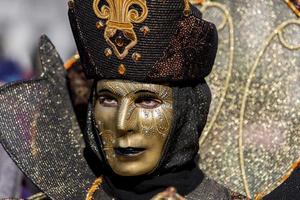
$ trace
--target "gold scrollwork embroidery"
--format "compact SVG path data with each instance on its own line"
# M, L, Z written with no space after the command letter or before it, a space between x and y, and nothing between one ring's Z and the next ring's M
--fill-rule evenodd
M226 74L226 78L224 86L221 93L219 102L217 104L216 109L211 118L204 131L201 136L199 144L203 145L208 136L211 132L215 123L217 120L223 106L228 90L232 75L233 65L235 44L234 43L234 28L233 19L229 12L228 8L220 3L202 0L193 0L194 5L202 5L201 10L203 14L205 12L212 8L215 8L220 10L223 14L223 18L220 24L217 28L218 31L222 31L228 23L229 29L229 45L228 47L229 51L227 52L228 60L226 68L227 69Z
M128 54L130 49L136 45L138 41L136 34L133 28L133 23L141 23L147 18L148 14L148 9L146 4L146 0L106 0L108 5L103 5L99 9L99 4L101 0L93 0L93 9L97 17L101 19L107 19L106 23L106 27L104 33L104 37L106 41L109 45L114 51L115 55L121 60L125 58ZM123 52L120 52L116 44L112 41L114 36L116 35L117 31L121 31L126 39L130 40L129 44L124 48ZM134 5L141 7L141 13L136 9L130 7Z

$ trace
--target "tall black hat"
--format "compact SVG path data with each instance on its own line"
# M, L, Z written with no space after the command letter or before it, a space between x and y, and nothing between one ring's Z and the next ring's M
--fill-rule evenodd
M103 79L126 79L143 82L171 82L198 81L209 74L213 65L217 48L217 31L213 24L201 19L201 13L186 0L153 0L149 1L143 0L87 0L83 1L77 0L73 0L69 2L69 16L73 32L81 59L86 75L90 78Z

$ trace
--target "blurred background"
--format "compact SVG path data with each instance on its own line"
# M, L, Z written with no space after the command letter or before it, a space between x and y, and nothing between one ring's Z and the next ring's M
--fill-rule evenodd
M0 0L0 85L11 81L23 79L28 79L35 75L39 70L36 65L36 51L40 36L44 34L48 35L62 56L63 60L68 59L75 51L75 45L69 25L67 13L67 0ZM29 182L15 166L6 153L0 145L0 199L7 197L25 198L39 191Z
M63 59L65 59L74 52L75 47L71 31L69 25L67 13L67 0L21 0L0 0L0 54L1 60L8 59L19 64L22 72L29 73L32 69L32 57L34 56L40 35L47 34L60 52Z

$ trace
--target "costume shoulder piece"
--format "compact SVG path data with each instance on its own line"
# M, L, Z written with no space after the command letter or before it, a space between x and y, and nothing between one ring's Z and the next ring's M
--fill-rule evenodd
M9 154L23 172L44 192L52 199L84 199L86 190L95 178L85 161L83 154L83 145L81 133L74 114L66 85L66 73L61 60L53 45L46 36L42 36L40 44L40 57L44 72L37 79L9 84L0 88L0 138L1 143Z

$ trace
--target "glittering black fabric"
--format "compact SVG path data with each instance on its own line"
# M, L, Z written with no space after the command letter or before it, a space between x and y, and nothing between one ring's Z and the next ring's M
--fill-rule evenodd
M122 60L118 59L114 54L107 58L104 53L105 49L110 47L104 39L104 28L100 30L96 28L96 23L100 20L95 14L92 7L92 0L81 1L75 0L74 5L69 11L70 22L81 59L82 64L88 77L100 79L104 78L109 79L124 79L143 82L159 83L162 82L183 82L189 80L199 81L209 73L213 65L216 53L218 41L216 28L213 24L201 19L201 13L191 5L192 8L190 17L183 16L184 4L184 0L147 1L147 5L149 12L148 16L144 22L139 24L134 24L134 30L138 39L137 45L132 48L127 56ZM124 75L118 74L118 68L120 64L124 64L126 71ZM146 36L139 30L144 26L149 26L150 32ZM132 54L138 52L142 57L140 61L133 61ZM102 20L104 24L106 20Z
M207 177L205 177L201 183L190 193L189 194L184 196L186 200L230 200L231 198L228 190L224 187L212 180ZM110 196L101 188L95 193L94 198L96 200L111 200L113 197ZM245 199L238 199L241 200L247 200ZM237 199L231 199L234 200L239 200Z
M104 181L102 185L103 190L118 200L125 200L129 199L142 200L149 200L154 196L172 186L176 188L178 193L182 195L186 195L192 192L200 185L203 180L204 176L198 167L196 162L194 165L187 165L176 171L166 173L157 175L150 174L137 177L123 177L110 173L104 174Z
M204 127L206 123L208 113L211 100L211 93L209 88L204 79L202 82L194 86L191 85L187 86L181 86L173 87L174 102L173 109L174 107L173 129L170 135L166 145L164 154L160 164L157 170L162 171L160 172L168 171L174 168L177 168L184 165L189 162L193 161L197 155L199 147L199 138Z
M44 192L52 199L84 199L88 188L94 180L95 176L89 168L83 156L83 151L84 145L80 129L77 123L70 100L66 84L66 74L61 59L50 41L43 35L40 45L40 54L44 72L39 78L33 80L13 83L4 86L0 88L0 139L1 143L12 158L23 172Z
M171 40L161 59L157 61L147 75L146 79L150 81L153 80L164 82L167 78L168 82L175 81L182 81L189 80L194 81L196 80L201 81L201 77L207 76L211 71L214 61L217 49L216 45L218 40L217 33L213 24L208 24L203 20L193 16L186 18L179 22L177 33Z

